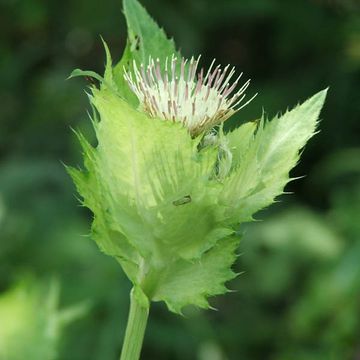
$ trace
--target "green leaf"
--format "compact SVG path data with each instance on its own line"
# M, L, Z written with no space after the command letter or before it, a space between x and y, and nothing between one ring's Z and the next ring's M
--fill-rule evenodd
M119 95L119 93L116 85L113 79L112 74L111 60L111 56L107 47L106 43L104 42L107 60L105 73L104 77L100 76L100 75L93 71L84 70L78 69L73 70L68 79L71 79L75 77L79 77L92 78L98 80L102 88L107 88L111 91Z
M94 88L91 100L99 115L99 121L93 121L99 145L95 149L79 134L79 140L83 147L85 171L69 169L86 206L94 212L92 235L102 250L118 260L143 300L164 300L172 311L179 312L187 303L207 308L207 297L224 292L224 282L232 278L233 274L230 267L234 260L237 241L232 236L231 226L236 223L250 220L253 213L271 203L289 180L288 173L298 160L300 150L314 133L317 120L326 92L320 93L293 110L269 122L261 121L258 127L256 123L246 124L222 138L220 145L199 147L200 138L192 139L187 130L181 124L150 118L133 108L107 87L98 90ZM226 161L232 158L231 172L219 181L213 176L221 146L227 146L226 153L231 152Z
M117 222L110 216L107 207L107 199L109 192L105 184L102 183L97 162L97 154L95 150L80 133L76 133L83 150L84 162L85 170L83 171L71 167L67 167L68 172L72 178L76 186L79 193L83 197L82 204L91 209L94 215L92 226L92 237L96 242L101 250L106 254L115 257L121 264L128 277L133 281L135 281L138 269L139 258L137 253L124 235L119 231Z
M187 130L181 124L150 118L132 108L117 95L105 88L101 90L93 89L91 100L99 113L100 121L94 123L98 144L95 149L78 133L78 137L83 148L85 171L69 168L68 171L73 178L83 199L83 204L93 211L94 217L92 236L104 252L118 259L124 270L134 284L140 287L147 293L152 292L147 287L154 273L160 273L176 260L198 260L221 239L230 235L233 231L221 224L224 208L218 204L218 195L221 189L220 183L210 178L217 159L217 151L213 147L198 151L199 139L192 139Z
M187 305L191 304L205 309L209 308L208 297L224 293L228 291L224 284L237 276L231 269L232 264L236 261L236 250L239 244L240 238L235 235L221 240L210 250L204 254L200 260L191 262L182 260L175 261L171 264L159 275L160 279L157 287L152 297L153 301L165 301L169 309L176 313L181 313L182 308Z
M168 38L163 30L156 23L137 0L123 0L124 13L127 21L128 35L127 44L121 60L114 68L114 78L122 97L135 107L139 103L137 99L130 89L123 77L124 71L124 67L131 72L132 68L132 63L134 60L139 64L148 62L149 56L160 59L162 65L167 57L174 55L180 57L180 55L176 50L175 44L173 40Z
M97 149L96 170L101 181L104 196L109 195L107 211L116 213L117 223L121 224L121 231L144 257L150 254L155 258L166 258L171 251L180 252L191 257L193 248L199 249L212 231L215 218L211 210L217 211L216 202L208 195L217 190L214 184L207 185L206 181L211 171L216 158L216 153L197 154L197 140L192 139L181 125L150 118L143 114L134 110L118 97L110 93L96 91L92 100L100 115L101 120L96 129L99 145ZM173 202L190 195L192 199L191 203L176 207ZM188 228L191 223L197 224L193 237L187 237L190 231ZM160 248L166 249L166 255L161 254ZM158 243L164 244L159 248Z
M230 143L241 150L236 157L234 170L224 184L223 201L229 208L227 216L230 222L241 222L251 220L254 213L274 202L275 198L282 193L285 186L289 180L289 171L295 166L299 159L300 151L311 137L315 134L318 118L326 96L327 90L323 90L302 104L287 112L282 116L275 117L271 122L262 119L254 136L242 126L229 135ZM246 134L242 143L242 136ZM234 155L239 151L235 150Z
M163 29L161 29L146 11L142 5L136 0L124 0L123 3L125 16L127 21L128 31L128 37L132 58L140 62L146 62L149 56L156 57L160 59L162 63L166 57L177 54L174 41L172 39L168 39Z
M78 69L74 69L68 78L69 79L76 77L89 77L93 78L97 80L101 83L104 81L104 78L100 76L100 75L93 71L89 71Z
M232 165L233 169L237 169L242 162L243 162L250 145L254 138L255 132L258 126L257 122L249 122L242 125L239 128L225 135L228 142L228 147L232 154Z

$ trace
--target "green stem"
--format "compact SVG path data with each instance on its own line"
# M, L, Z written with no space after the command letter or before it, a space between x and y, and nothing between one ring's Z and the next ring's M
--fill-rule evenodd
M141 350L146 327L149 313L149 306L144 307L143 305L139 303L134 295L134 288L130 295L130 310L127 324L123 346L120 358L120 360L138 360L140 357Z

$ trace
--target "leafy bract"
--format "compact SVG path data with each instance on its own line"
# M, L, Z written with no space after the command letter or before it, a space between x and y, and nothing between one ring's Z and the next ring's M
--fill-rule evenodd
M224 282L232 278L230 267L235 258L235 245L237 241L233 234L233 226L244 221L249 221L254 213L275 200L289 180L289 172L298 160L300 150L314 133L317 120L326 92L321 92L300 106L269 122L262 120L257 128L254 123L245 124L225 137L232 155L232 168L227 176L220 181L212 175L218 159L218 146L209 146L199 150L199 139L192 139L185 128L176 123L150 118L130 106L110 90L104 88L100 90L94 89L91 99L99 114L99 121L93 120L98 141L97 148L93 147L79 134L84 153L86 171L69 169L86 206L94 212L93 236L103 251L118 260L133 283L151 300L164 300L172 311L180 312L184 305L193 304L203 307L207 306L207 297L220 293L225 289Z
M155 301L161 300L165 301L171 311L181 314L181 309L188 304L192 304L205 309L209 307L207 297L225 293L227 290L224 283L234 278L237 275L230 269L236 258L236 250L239 244L239 237L235 236L220 240L214 247L203 255L201 259L191 262L185 261L181 259L171 264L165 271L160 274L158 285L153 295Z
M282 193L285 186L289 180L289 171L295 166L299 159L299 152L310 138L315 134L318 118L326 96L327 90L323 90L302 104L287 112L282 116L278 116L270 121L261 120L255 133L252 125L246 124L238 128L228 135L229 145L233 150L234 160L234 167L232 172L225 182L221 200L230 207L227 215L230 222L240 222L252 220L252 215L261 209L273 203L276 197Z
M150 118L135 110L117 95L106 89L99 90L93 89L91 100L99 113L100 121L94 123L98 144L95 149L80 134L78 135L83 148L86 171L68 168L83 199L84 204L94 212L93 236L104 252L118 259L130 279L149 295L158 282L152 280L154 276L176 264L202 259L202 255L214 246L217 242L233 233L231 228L223 226L222 221L224 208L218 204L218 195L221 190L220 184L210 178L217 159L217 152L215 148L208 148L198 151L199 139L192 139L185 128L178 124Z

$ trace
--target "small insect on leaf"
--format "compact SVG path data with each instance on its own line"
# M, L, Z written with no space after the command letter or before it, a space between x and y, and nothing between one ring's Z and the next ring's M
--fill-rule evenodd
M134 36L134 40L131 44L131 50L134 51L134 50L139 51L140 49L140 39L139 35L136 35Z
M96 86L96 83L93 77L89 76L85 76L85 80L92 85Z
M190 195L187 195L177 200L173 201L173 205L177 206L186 204L191 202L191 200L192 200Z

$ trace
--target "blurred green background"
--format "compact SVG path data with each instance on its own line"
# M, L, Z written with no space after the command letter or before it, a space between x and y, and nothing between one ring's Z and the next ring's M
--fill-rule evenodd
M224 65L230 62L252 79L251 90L260 94L250 105L229 122L228 127L259 117L264 110L270 117L330 85L330 92L322 114L321 130L305 149L301 162L291 175L305 177L289 184L287 190L295 193L256 217L265 221L246 226L236 270L243 273L229 285L235 292L212 299L212 305L220 311L204 312L189 307L184 318L169 313L163 304L153 304L143 352L143 359L254 360L343 360L360 358L360 27L360 6L357 0L176 0L142 0L145 7L176 41L185 56L202 53L205 66L215 57ZM107 41L115 59L120 57L126 38L126 28L119 0L95 1L0 0L0 360L26 359L93 360L118 359L128 310L129 284L114 260L101 254L88 236L91 214L78 205L74 187L61 162L74 165L80 164L80 149L70 127L91 133L86 111L88 107L84 79L64 81L75 67L103 72L104 53L99 34ZM15 337L16 355L3 355Z

